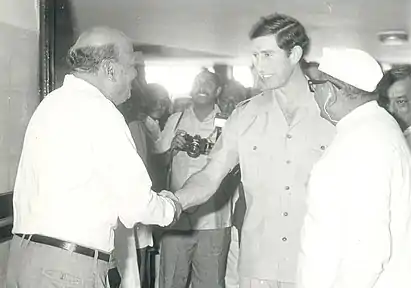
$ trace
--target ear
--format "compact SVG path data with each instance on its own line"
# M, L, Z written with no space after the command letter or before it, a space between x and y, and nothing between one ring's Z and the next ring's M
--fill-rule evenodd
M111 81L116 81L116 76L114 63L112 61L108 60L103 60L101 67L101 71L105 76L105 77Z
M298 64L301 59L303 55L303 48L302 50L301 46L296 45L291 49L289 58L292 64Z

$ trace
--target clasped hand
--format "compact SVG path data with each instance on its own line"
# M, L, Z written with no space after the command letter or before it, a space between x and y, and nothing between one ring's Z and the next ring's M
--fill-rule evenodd
M173 220L169 226L173 225L174 223L178 221L183 210L182 206L178 199L172 192L165 190L164 190L159 193L160 196L170 199L172 201L173 201L175 209L174 219Z

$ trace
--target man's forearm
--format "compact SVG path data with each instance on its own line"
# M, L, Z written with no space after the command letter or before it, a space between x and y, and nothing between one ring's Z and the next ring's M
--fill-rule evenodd
M148 225L152 225L167 226L174 221L176 210L175 205L172 200L162 196L158 195L154 191L152 197L147 206L145 215L141 223Z
M175 194L178 198L184 210L196 206L200 205L208 201L217 191L222 179L221 177L217 178L210 177L206 170L202 170L189 178L180 190L178 190Z

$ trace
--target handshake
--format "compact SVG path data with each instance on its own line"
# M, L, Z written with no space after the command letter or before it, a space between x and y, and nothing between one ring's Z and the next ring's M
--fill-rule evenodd
M171 192L166 190L164 190L160 192L159 195L172 201L174 208L174 217L172 221L168 226L171 226L177 222L180 217L180 216L183 211L183 209L181 203L180 203L178 198Z
M181 215L183 211L183 208L181 203L177 196L173 193L169 191L165 190L162 190L158 195L162 197L166 198L172 201L174 208L175 212L173 221L167 226L171 226L177 222ZM198 207L190 207L192 208L185 209L184 212L188 214L195 213L193 212L197 211Z

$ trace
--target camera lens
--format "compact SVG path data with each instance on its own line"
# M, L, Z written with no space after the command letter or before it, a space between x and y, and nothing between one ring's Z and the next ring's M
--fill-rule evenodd
M193 140L188 147L187 152L188 156L195 158L199 157L201 153L200 148L199 142L194 139Z

